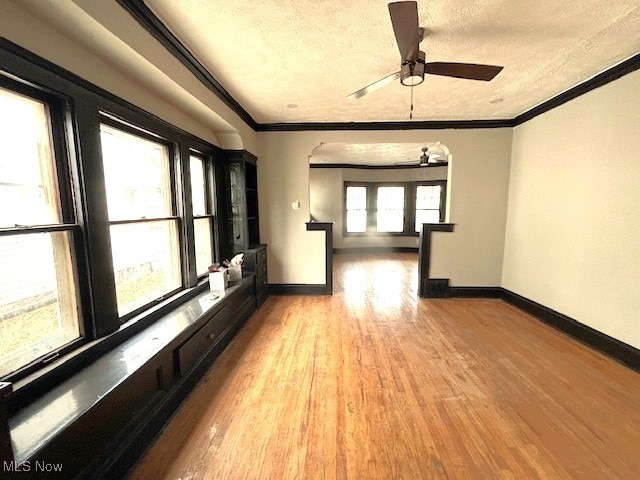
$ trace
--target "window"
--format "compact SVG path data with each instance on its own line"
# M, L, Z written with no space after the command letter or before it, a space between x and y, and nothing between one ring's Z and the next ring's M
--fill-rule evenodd
M422 223L436 223L444 221L444 195L445 191L443 182L433 182L430 184L416 185L415 231L420 232Z
M12 48L2 50L9 72L0 67L0 277L0 381L21 382L20 387L6 399L11 413L39 397L44 391L83 368L105 350L133 336L206 287L196 276L220 256L215 206L216 180L225 188L222 172L226 162L216 163L214 159L227 157L225 151L110 95L104 95L51 71ZM134 328L121 328L123 321L139 321Z
M344 216L345 220L343 233L347 236L382 235L416 236L420 230L422 223L436 223L444 221L445 215L446 179L426 182L378 183L370 182L366 183L344 182L345 190Z
M378 232L403 232L404 226L405 188L402 186L379 186L377 189L377 217L376 228Z
M176 215L173 197L172 167L169 157L169 147L153 139L144 137L140 134L132 134L105 124L101 124L101 137L113 261L116 289L118 314L121 318L136 311L153 302L173 293L182 287L179 234L179 221Z
M213 238L214 218L211 212L215 211L212 201L213 197L210 192L210 187L211 183L207 179L207 166L204 158L195 155L191 155L190 160L191 184L194 225L194 234L196 261L196 271L198 276L208 273L208 267L213 263Z
M367 186L346 186L346 231L350 233L357 233L366 232L367 228Z
M52 106L47 100L22 95L0 87L0 142L2 149L0 156L0 296L0 378L9 375L37 360L45 360L81 336L81 321L74 247L77 226L73 220L74 213L68 196L64 194L70 183L62 147L55 147L54 134L58 135L62 129L54 132Z

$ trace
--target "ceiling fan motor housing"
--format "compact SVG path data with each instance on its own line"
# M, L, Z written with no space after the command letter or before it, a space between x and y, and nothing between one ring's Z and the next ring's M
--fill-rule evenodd
M418 51L418 57L414 60L408 60L403 62L401 66L400 77L401 83L406 86L413 86L421 84L424 80L425 68L425 53L422 51Z

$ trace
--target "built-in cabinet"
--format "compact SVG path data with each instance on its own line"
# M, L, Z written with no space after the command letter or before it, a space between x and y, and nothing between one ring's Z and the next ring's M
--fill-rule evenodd
M256 305L260 306L266 299L268 295L267 268L267 246L260 243L258 195L257 157L245 151L229 151L225 170L225 179L227 214L226 237L226 243L223 247L223 256L230 257L240 252L244 253L244 267L246 274L255 274Z
M259 245L245 251L245 269L255 274L256 303L258 308L265 301L268 295L267 270L267 256L266 245Z
M230 285L223 297L214 297L208 293L208 287L202 284L185 294L184 303L167 309L159 319L139 331L128 340L105 351L96 361L42 394L40 398L14 412L9 412L5 399L13 385L0 383L0 464L14 466L26 461L38 461L64 464L64 473L61 478L122 478L185 397L250 316L268 297L266 245L260 244L258 217L258 193L256 157L244 151L225 152L227 158L214 164L218 225L217 239L222 260L240 252L245 254L243 278ZM70 392L74 399L73 406L58 407L64 392ZM20 473L20 478L38 478L35 473ZM135 357L136 362L123 364L121 358ZM47 433L57 428L56 434Z
M227 234L226 245L230 254L234 254L245 251L260 244L259 227L257 168L257 158L246 151L230 151L225 170L225 176L227 208L227 221L226 230Z
M8 387L0 384L0 435L0 478L39 479L44 475L35 469L36 462L45 465L62 465L62 471L51 478L82 478L103 479L126 478L129 470L195 385L256 309L255 282L252 274L228 288L223 298L215 298L204 288L198 287L192 298L98 359L7 419L3 401Z

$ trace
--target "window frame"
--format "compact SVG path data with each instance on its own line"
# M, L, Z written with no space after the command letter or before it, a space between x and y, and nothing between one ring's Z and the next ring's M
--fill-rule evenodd
M200 219L209 219L210 223L210 243L212 255L212 263L217 262L219 257L216 247L218 243L217 217L216 212L218 202L213 200L218 198L216 196L215 179L215 169L213 163L213 157L192 149L190 151L189 160L193 157L202 160L204 169L205 205L206 214L202 215L195 215L191 209L192 222L195 230L195 220ZM193 262L197 277L199 280L208 276L207 272L200 274L197 271L197 260L194 253ZM195 233L193 236L194 247L195 249ZM193 192L191 192L191 202L193 198ZM191 177L189 181L191 186Z
M364 236L368 234L371 222L370 216L371 212L371 197L369 187L367 182L361 182L345 181L343 184L343 234L351 236ZM350 187L362 187L366 188L366 207L365 211L366 221L366 225L365 232L347 232L347 189Z
M399 181L379 182L343 181L343 237L418 237L420 232L415 232L416 224L416 210L417 186L441 186L439 222L444 222L446 214L446 194L447 180L431 180L429 181L409 181L405 182ZM402 232L377 232L377 197L379 187L395 187L404 187L404 215ZM367 187L367 226L365 232L348 232L346 219L347 215L347 191L348 187Z
M411 191L406 182L379 182L372 188L373 192L372 199L374 203L372 212L373 224L370 229L377 235L403 236L407 229L407 212L408 198ZM403 216L402 223L403 227L402 231L396 232L384 232L378 230L377 217L379 209L378 206L378 190L382 187L398 187L403 188Z
M184 219L180 213L178 181L177 175L179 146L175 143L168 140L159 135L103 112L101 112L99 126L103 124L114 129L167 147L171 198L171 211L172 215L159 217L119 220L109 220L107 207L107 235L111 238L111 227L115 225L127 225L168 221L175 222L178 242L177 249L179 257L180 286L123 315L119 315L117 307L117 296L115 313L118 320L121 325L159 304L167 300L187 288L185 269L186 260L183 246L185 242ZM112 266L112 271L115 285L116 273ZM102 159L104 165L104 155Z
M43 368L48 364L88 343L92 338L90 324L90 299L89 288L84 278L88 269L83 231L78 221L80 202L74 192L74 178L77 173L77 164L73 154L73 138L68 129L71 115L71 104L68 98L0 74L0 87L17 95L26 97L44 104L48 120L48 127L51 144L53 164L55 171L55 185L59 197L60 223L31 225L18 225L6 228L0 227L0 236L10 236L46 233L67 232L69 236L69 254L71 258L76 305L78 316L78 338L51 350L26 364L1 377L0 381L16 382Z
M417 210L416 206L417 202L417 188L420 186L441 186L440 197L439 220L440 223L445 222L446 212L446 206L447 180L432 180L430 181L424 181L412 182L412 198L414 202L412 213L413 224L412 228L414 229L417 227L416 222L417 216L416 214ZM415 232L416 236L418 236L420 232Z
M69 250L75 268L76 304L81 317L79 323L80 338L2 377L0 381L19 382L7 400L7 408L11 414L40 397L43 393L90 364L103 353L128 340L206 289L206 280L197 278L191 267L194 263L193 252L185 252L194 231L189 231L191 212L185 198L189 188L185 181L188 177L189 150L196 150L208 157L211 170L215 172L215 214L214 226L216 234L213 255L219 259L225 244L221 239L225 232L224 217L225 194L223 168L233 150L224 149L185 130L65 70L10 42L0 40L0 52L5 60L0 69L0 85L9 90L47 103L49 108L61 209L61 218L74 227ZM183 290L153 306L149 306L125 322L118 318L111 249L100 135L100 123L107 123L105 116L117 122L116 128L131 127L133 135L148 134L153 140L164 139L175 146L172 159L175 169L173 197L182 226L178 231L182 247L180 251L183 273Z

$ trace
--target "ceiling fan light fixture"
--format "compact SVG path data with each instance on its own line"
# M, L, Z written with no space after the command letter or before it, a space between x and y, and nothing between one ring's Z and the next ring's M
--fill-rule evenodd
M415 86L420 84L424 81L425 67L425 52L420 51L416 60L411 60L403 62L400 73L400 80L403 86Z

